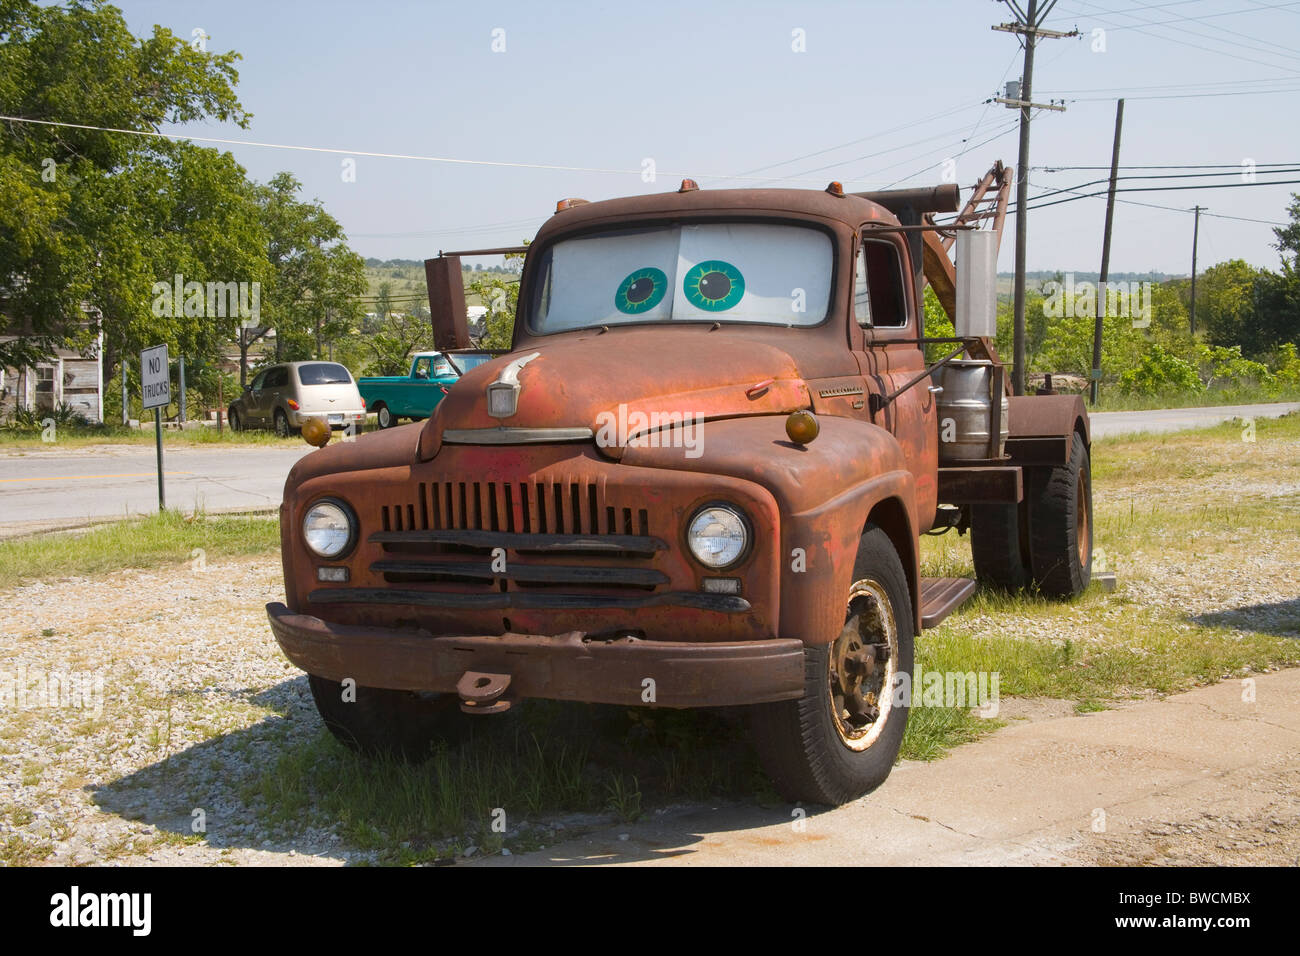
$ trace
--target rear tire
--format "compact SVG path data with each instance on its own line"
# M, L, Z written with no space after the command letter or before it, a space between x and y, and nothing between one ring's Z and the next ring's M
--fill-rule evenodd
M378 427L384 429L395 427L398 423L398 418L391 413L391 411L385 403L381 402L376 404L374 410L376 414Z
M286 413L280 409L276 409L274 416L274 427L275 433L278 437L285 438L291 437L293 431L290 427Z
M472 719L459 711L458 698L454 695L402 691L362 686L355 686L355 700L345 702L343 684L317 675L308 674L309 685L318 710L327 728L344 745L366 757L388 756L415 762L428 758L432 746L439 740L451 741L463 735L466 722Z
M1030 554L1034 580L1044 594L1055 597L1074 597L1087 588L1091 578L1092 534L1092 502L1089 452L1082 436L1076 432L1073 437L1070 461L1064 465L1029 470L1027 494L1030 523Z
M1025 589L1031 582L1031 574L1026 535L1022 535L1023 516L1021 506L1013 504L971 505L970 512L971 547L976 577L981 585L1009 592Z
M869 525L861 540L848 597L845 628L832 644L805 648L805 690L802 699L754 706L751 713L753 740L763 766L784 799L831 805L844 804L876 788L887 778L899 754L907 722L913 657L913 608L904 568L887 534ZM903 674L908 675L904 694L896 691Z

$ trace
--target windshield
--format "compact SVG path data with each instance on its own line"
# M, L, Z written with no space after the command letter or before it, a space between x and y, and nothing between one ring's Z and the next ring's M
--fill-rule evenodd
M832 278L832 244L828 235L814 227L761 223L732 222L660 227L640 230L622 230L556 242L545 251L535 280L530 325L535 332L543 333L614 324L684 321L748 322L792 326L815 326L827 318Z
M301 384L305 386L341 384L349 384L353 381L349 372L344 366L334 363L315 363L299 366L298 374Z
M495 356L488 354L453 354L449 356L439 356L435 361L435 374L440 376L457 374L448 361L448 357L462 374L473 368L492 360Z

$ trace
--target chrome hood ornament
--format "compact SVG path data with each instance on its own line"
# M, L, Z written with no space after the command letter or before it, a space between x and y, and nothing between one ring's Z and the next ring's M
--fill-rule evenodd
M524 365L539 357L541 352L534 352L511 361L502 371L497 379L487 386L487 412L489 416L501 419L512 417L517 413L518 399L521 387L518 381L518 376Z

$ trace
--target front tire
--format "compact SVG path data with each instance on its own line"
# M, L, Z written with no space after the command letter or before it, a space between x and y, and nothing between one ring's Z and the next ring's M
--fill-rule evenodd
M887 778L897 758L907 723L914 649L913 609L904 568L889 538L882 529L869 525L862 538L847 599L844 629L831 644L805 648L805 690L802 699L754 706L751 721L754 742L763 766L784 799L831 805L844 804L878 787Z
M354 700L345 700L343 685L339 682L308 674L309 685L319 713L332 735L350 749L365 757L395 757L415 763L428 757L432 746L440 740L454 740L463 734L466 722L475 718L461 714L456 695L402 691L356 685Z
M230 429L236 432L242 431L244 427L243 423L238 411L232 407L227 411L227 419Z

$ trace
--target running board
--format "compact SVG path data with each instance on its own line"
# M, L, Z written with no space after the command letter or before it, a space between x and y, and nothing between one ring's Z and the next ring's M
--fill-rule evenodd
M972 579L951 577L941 578L928 578L921 578L921 615L922 627L926 629L935 627L969 598L977 588L976 581Z

